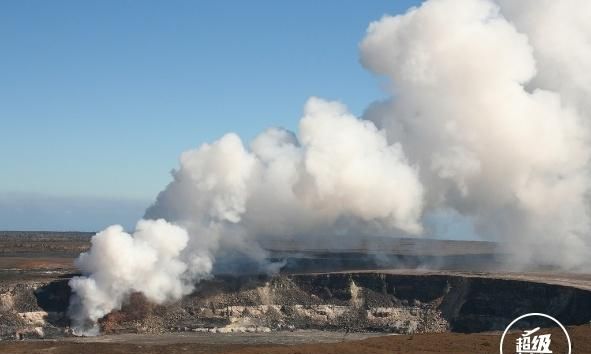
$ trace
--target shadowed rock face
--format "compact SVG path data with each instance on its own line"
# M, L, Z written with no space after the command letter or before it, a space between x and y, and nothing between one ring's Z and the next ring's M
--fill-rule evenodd
M165 305L149 304L141 294L135 294L124 307L100 320L104 332L156 332L183 331L236 332L286 330L305 328L332 330L408 333L440 332L449 331L471 333L492 330L503 330L511 320L527 312L543 312L555 317L567 325L587 323L591 318L591 292L563 286L521 281L447 275L408 275L373 272L367 273L346 273L263 276L223 276L197 284L194 293L177 302ZM0 293L2 319L0 331L3 337L25 336L60 336L66 334L67 318L66 313L70 295L67 279L44 283L38 282L2 286ZM522 325L540 325L535 322Z
M482 278L457 278L453 280L456 285L446 298L447 302L441 307L444 311L453 331L471 333L492 330L503 330L511 320L526 313L537 312L545 313L556 318L565 325L571 325L588 323L591 318L591 292L574 288L523 281L488 279ZM555 326L551 323L522 321L520 325L528 327L543 326Z

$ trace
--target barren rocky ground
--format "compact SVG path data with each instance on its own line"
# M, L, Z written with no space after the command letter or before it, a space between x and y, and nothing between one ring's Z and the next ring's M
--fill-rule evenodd
M172 343L165 341L161 344L156 344L157 338L148 343L126 342L109 343L100 342L40 341L0 342L0 352L15 354L44 354L48 353L73 354L85 353L100 354L133 354L137 353L146 354L215 353L256 354L320 354L324 353L345 354L380 354L403 353L413 354L426 353L483 354L499 353L499 333L474 334L440 333L441 334L431 334L388 336L375 337L362 340L342 341L334 343L318 343L282 345L264 344L214 344L187 342ZM573 343L573 353L582 354L591 353L591 329L590 325L567 327ZM563 348L565 343L560 339L558 330L554 328L551 332L556 339L556 345ZM516 335L508 337L507 343L512 343ZM506 350L510 349L509 345Z

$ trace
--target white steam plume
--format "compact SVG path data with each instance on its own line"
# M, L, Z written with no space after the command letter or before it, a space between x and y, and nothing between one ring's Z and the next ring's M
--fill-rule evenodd
M516 261L527 263L538 260L545 264L578 267L589 263L590 251L589 218L587 196L589 192L589 111L581 98L590 96L589 75L590 52L591 26L581 20L581 9L590 9L587 1L507 1L507 13L489 0L441 0L427 2L403 16L386 17L370 25L367 35L361 45L362 61L367 68L390 78L394 99L373 104L365 116L387 131L389 140L401 143L410 160L421 167L421 179L427 193L426 212L449 207L471 217L480 235L488 239L501 240L517 251ZM561 48L556 50L556 34L561 37Z
M113 226L94 236L91 251L80 256L77 264L85 276L75 278L69 283L76 295L70 313L79 332L92 335L97 320L120 306L132 292L142 292L149 300L159 303L178 298L191 291L193 283L211 272L214 259L219 259L220 271L239 271L245 258L264 271L273 271L277 265L265 263L266 254L258 242L267 237L295 238L299 235L317 235L347 237L348 225L358 225L353 231L368 234L378 225L383 229L414 234L419 233L423 194L416 169L409 165L399 144L389 144L383 131L378 130L372 122L360 120L350 114L342 104L311 98L306 104L300 127L299 139L292 133L279 129L268 129L255 139L250 149L246 149L237 135L227 134L219 140L182 154L179 169L173 172L174 179L158 197L156 202L146 213L147 220L140 221L133 236L125 233L120 226Z
M92 246L89 252L81 254L76 263L77 267L88 276L74 277L69 284L75 294L70 309L70 315L77 330L91 334L97 332L96 321L115 309L119 309L126 298L133 292L141 292L150 300L157 303L177 299L191 291L193 282L201 276L207 276L211 268L211 261L207 258L203 258L202 274L193 274L192 279L186 278L188 267L181 257L181 252L186 246L189 237L185 230L161 219L159 220L140 220L133 235L124 232L121 226L112 226L92 237Z
M70 312L78 329L88 328L113 309L119 309L131 292L141 292L157 304L176 299L191 291L193 283L214 272L235 272L246 258L259 270L276 271L277 265L267 263L262 243L274 239L311 242L320 237L338 242L344 238L377 235L421 235L425 217L447 211L473 221L480 238L503 241L515 251L515 262L552 265L572 269L589 269L591 256L589 205L589 181L591 90L591 4L585 0L547 1L430 0L400 16L386 16L371 25L360 46L362 64L374 73L388 77L390 99L371 104L361 120L351 115L341 103L312 98L306 103L298 134L274 128L261 133L247 148L236 134L227 134L214 143L183 153L173 179L146 214L144 219L132 236L113 226L94 236L92 249L77 261L84 275L70 282L76 296Z

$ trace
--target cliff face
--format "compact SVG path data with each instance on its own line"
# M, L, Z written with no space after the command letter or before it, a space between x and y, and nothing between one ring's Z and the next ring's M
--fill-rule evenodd
M173 331L244 332L286 330L309 328L331 330L415 333L451 331L468 333L504 329L515 317L530 312L542 312L555 317L566 325L587 323L591 318L591 292L563 286L521 281L446 275L407 275L376 273L351 273L262 276L220 277L198 284L194 293L177 302L165 305L152 305L139 294L134 294L124 307L102 319L101 324L104 332L158 332ZM6 338L68 335L66 313L70 295L67 278L45 282L33 281L25 283L0 284L0 336Z
M531 282L510 280L500 280L484 278L462 278L451 280L456 286L452 288L446 298L449 301L441 306L444 311L453 331L469 333L491 330L503 330L509 322L517 317L526 313L539 312L553 316L565 325L586 324L591 318L591 292L570 287L544 284ZM531 322L528 326L548 325L555 326L551 323L538 322ZM524 326L529 322L523 321Z

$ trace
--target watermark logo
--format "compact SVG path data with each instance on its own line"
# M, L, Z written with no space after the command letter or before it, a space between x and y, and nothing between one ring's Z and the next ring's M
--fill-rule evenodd
M509 353L520 354L557 354L552 349L552 338L550 333L545 333L538 327L528 330L524 330L515 340L515 351ZM553 317L542 313L528 313L517 318L510 323L503 333L500 343L500 354L510 354L508 353L504 353L503 348L505 337L509 330L518 322L523 319L530 317L542 317L550 320L554 322L562 329L568 345L568 354L571 354L571 340L564 326L557 320Z
M516 340L516 350L517 354L534 353L539 354L543 354L554 353L550 350L551 340L551 334L532 335L540 330L540 326L536 328L525 332Z

